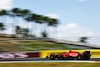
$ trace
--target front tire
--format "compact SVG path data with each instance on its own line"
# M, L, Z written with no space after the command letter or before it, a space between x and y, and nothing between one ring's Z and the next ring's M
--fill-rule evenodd
M90 60L90 56L89 56L85 58L87 59L85 60Z
M55 60L55 57L52 55L50 55L50 59L53 60Z
M78 60L81 60L82 58L81 54L80 56L79 54L77 57Z

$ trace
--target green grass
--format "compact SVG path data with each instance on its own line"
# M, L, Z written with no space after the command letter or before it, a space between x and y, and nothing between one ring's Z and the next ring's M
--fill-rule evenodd
M51 62L52 63L47 62L47 63L42 62L40 63L2 63L1 62L0 67L100 67L100 63L75 63L61 62L62 63L58 62L60 63L56 62L57 63Z
M6 51L12 51L10 52L15 51L13 52L18 51L34 51L47 50L58 50L71 49L64 44L54 43L50 42L38 41L26 41L14 42L16 41L12 42L13 41L9 42L0 43L0 49L2 49Z

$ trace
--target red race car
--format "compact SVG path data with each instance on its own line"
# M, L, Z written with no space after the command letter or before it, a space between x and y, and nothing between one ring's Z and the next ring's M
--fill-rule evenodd
M69 52L65 52L57 54L52 53L50 56L51 61L52 60L59 59L84 59L89 60L91 55L91 52L90 51L86 51L82 53L76 52L70 50ZM48 58L48 57L49 56L45 57Z

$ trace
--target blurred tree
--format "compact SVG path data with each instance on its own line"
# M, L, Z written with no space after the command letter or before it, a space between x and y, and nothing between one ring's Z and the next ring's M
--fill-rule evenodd
M22 28L20 34L24 36L22 37L28 37L29 33L28 35L29 32L29 29L25 28L26 29Z
M46 31L41 33L42 37L48 37L48 36Z
M21 34L21 27L20 26L16 26L16 30L15 28L16 34Z
M48 26L57 27L58 23L59 24L57 19L53 19L48 17L44 17L43 21L44 19L44 23L48 24ZM46 31L46 27L44 25L44 33Z
M6 10L1 10L0 12L0 16L8 15L8 14Z
M18 17L17 25L19 26L19 20L20 16L22 18L24 18L30 14L30 11L26 9L22 10L19 8L13 8L11 11L11 15L13 18L14 20L16 16L17 17ZM14 25L15 21L13 21L13 27L15 27L15 23ZM23 24L24 24L24 23L23 22Z
M34 23L35 21L36 25L36 30L35 28L36 32L35 32L37 35L40 28L38 27L43 23L42 20L43 16L41 15L34 15L33 13L32 18Z
M19 27L19 17L21 17L22 16L21 11L21 9L19 8L14 8L10 11L12 12L12 17L18 17L18 20L17 23ZM13 23L14 23L14 22L13 21Z
M30 18L31 14L31 11L27 9L25 9L21 11L21 15L24 20L28 22L32 21L31 20ZM28 28L29 26L28 31L29 31L28 34L30 32L29 28L30 30L30 24L28 24Z
M31 11L26 9L25 9L21 11L21 15L22 17L26 17L30 15L31 15Z
M89 38L87 37L81 37L80 40L80 42L86 43L86 40Z
M45 17L45 15L42 19L44 26L44 33L46 30L46 24L50 24L49 23L50 18L49 17Z
M18 19L19 20L20 18L24 18L24 20L28 21L26 22L31 22L41 24L47 24L48 26L52 26L56 27L58 23L58 20L56 19L51 18L41 15L36 14L32 14L29 10L25 9L23 10L19 8L13 8L13 9L9 11L3 10L0 11L0 16L3 16L8 15L12 17L13 17L14 20L16 16ZM20 21L15 22L13 19L13 27L17 30L15 30L16 32L16 34L20 34L20 30L21 28L19 26L19 22ZM44 30L42 33L47 36L46 34L48 33L46 31L45 33L46 29L44 25ZM15 23L17 23L17 26L15 26L14 27ZM32 24L32 28L30 29L33 29L34 24L33 26ZM32 30L30 31L33 32ZM29 32L29 29L28 30Z
M0 23L0 31L5 30L4 25L3 23Z
M57 19L52 19L48 20L48 26L52 26L57 27L58 23L59 24Z
M29 15L28 16L24 18L29 24L33 21L32 20L31 14ZM29 30L31 33L32 36L32 30ZM29 27L30 29L30 25ZM33 28L31 25L32 28L31 29Z
M1 10L0 12L0 16L4 16L4 19L6 20L2 21L6 23L5 24L7 23L7 16L9 15L8 11L4 10ZM6 29L6 25L5 26Z
M37 23L41 24L43 22L40 21L42 16L40 15L35 14L31 14L24 19L28 22ZM32 27L31 30L31 35L33 35L33 30L32 30L34 25L30 26Z
M48 26L52 26L56 27L58 24L58 20L56 19L52 19L48 17L41 15L33 15L32 19L33 17L35 21L35 22L40 24L44 24L44 30L45 31L41 32L47 34L46 30L46 26L45 28L46 24L48 24Z

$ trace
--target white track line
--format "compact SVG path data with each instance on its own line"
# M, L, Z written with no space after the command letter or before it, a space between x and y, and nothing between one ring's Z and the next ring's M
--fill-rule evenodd
M90 57L93 58L100 58L100 57Z
M0 62L1 63L25 63L38 62L82 62L91 63L95 63L95 61L4 61Z

